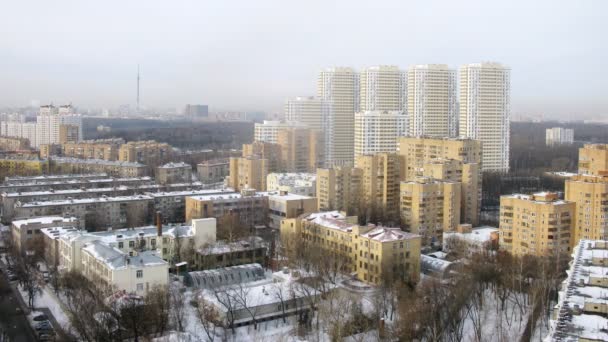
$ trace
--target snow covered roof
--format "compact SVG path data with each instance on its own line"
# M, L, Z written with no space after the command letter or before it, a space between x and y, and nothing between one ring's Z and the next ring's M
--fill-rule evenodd
M33 207L55 206L66 205L83 204L87 204L105 202L122 202L131 201L148 200L152 200L153 197L146 195L134 195L132 196L124 196L108 197L104 196L92 198L69 199L61 200L41 201L37 201L25 203L17 203L16 205L24 208Z
M205 189L201 190L190 190L182 191L160 192L154 192L146 193L146 195L153 197L171 197L190 196L207 195L212 196L210 195L227 194L231 194L232 192L231 190L217 189Z
M414 234L407 232L403 231L399 228L392 228L379 226L362 235L362 237L368 238L375 241L384 242L389 242L405 240L420 238L420 235Z
M608 275L608 241L581 240L574 249L572 262L566 279L563 283L558 302L554 309L557 313L555 321L551 319L550 332L545 341L578 341L582 339L602 341L608 341L608 319L605 315L605 311L595 309L608 306L608 288L603 287L596 283L591 283L591 279L596 278L605 279ZM602 262L597 262L598 257Z
M62 164L62 163L85 164L107 165L111 166L132 167L136 167L140 168L142 167L146 167L145 165L137 162L117 161L111 161L99 159L83 159L68 157L53 157L53 162Z
M43 217L39 217L12 221L12 225L18 229L19 229L24 225L36 224L43 225L50 225L56 223L72 223L77 221L77 218L73 217L49 216L45 216Z
M231 252L246 251L251 250L255 248L265 248L268 244L260 237L256 236L252 236L247 239L240 240L231 242L222 241L218 241L215 243L200 249L197 252L203 255L214 255L223 254Z
M452 237L459 238L465 240L469 242L478 243L483 243L487 242L491 240L492 234L499 232L498 228L488 226L485 226L472 229L470 233L446 232L443 233L444 240Z
M182 168L192 168L191 165L184 162L171 162L166 164L157 167L161 169Z
M138 253L137 255L131 256L113 247L107 245L101 241L97 240L86 244L82 249L93 257L102 262L111 269L116 270L125 269L130 267L133 268L149 267L153 266L168 265L167 262L158 256L155 251L146 251Z
M78 194L89 193L110 192L118 190L125 190L130 189L126 186L123 185L116 188L107 187L103 188L72 189L52 190L41 191L23 192L19 192L3 193L2 196L7 198L36 196L53 195L61 195Z
M316 197L313 197L302 195L290 193L284 194L280 194L280 192L274 191L272 192L267 192L270 201L271 200L300 200L309 199L313 199Z
M552 205L561 205L570 203L574 203L568 201L557 199L557 197L553 198L554 194L556 197L556 193L546 192L539 192L531 195L525 194L518 194L502 195L501 198L514 198L528 201L533 202L537 204Z

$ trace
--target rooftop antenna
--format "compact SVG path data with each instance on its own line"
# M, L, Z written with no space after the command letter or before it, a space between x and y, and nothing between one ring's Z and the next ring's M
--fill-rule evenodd
M136 105L136 109L137 113L139 113L140 103L140 76L139 65L138 63L137 70L137 92Z

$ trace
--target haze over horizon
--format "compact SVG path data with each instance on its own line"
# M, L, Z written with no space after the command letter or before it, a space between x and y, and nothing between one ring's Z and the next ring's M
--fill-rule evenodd
M567 119L596 119L608 116L608 72L603 64L608 58L605 35L608 30L608 1L557 2L545 0L533 2L513 1L498 4L485 1L377 1L372 3L360 1L308 1L300 5L284 1L244 1L216 2L184 1L177 4L158 1L123 2L113 0L92 4L74 0L15 2L6 3L0 15L0 106L26 106L33 100L58 103L71 102L81 107L112 107L123 104L134 104L136 71L140 63L142 104L151 107L180 107L187 103L208 103L212 109L282 112L284 100L289 97L315 95L317 72L327 66L349 66L359 69L370 65L391 64L406 69L410 64L444 63L456 68L465 63L497 61L512 68L512 115L541 114L546 118Z

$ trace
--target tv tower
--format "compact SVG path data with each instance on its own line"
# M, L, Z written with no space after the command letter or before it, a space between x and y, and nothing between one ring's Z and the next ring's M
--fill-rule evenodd
M137 89L136 108L136 112L139 113L140 105L140 76L139 65L138 63L137 70Z

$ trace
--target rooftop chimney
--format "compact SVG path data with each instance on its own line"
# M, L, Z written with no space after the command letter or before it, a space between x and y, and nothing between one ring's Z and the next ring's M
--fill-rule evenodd
M162 237L162 215L160 211L157 211L156 214L156 219L157 235L158 237Z

